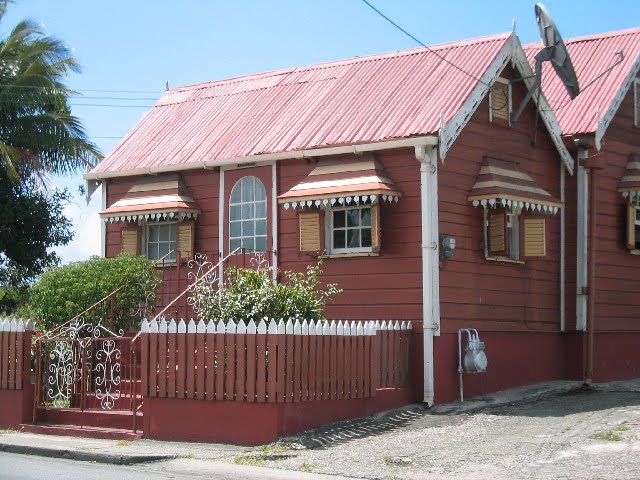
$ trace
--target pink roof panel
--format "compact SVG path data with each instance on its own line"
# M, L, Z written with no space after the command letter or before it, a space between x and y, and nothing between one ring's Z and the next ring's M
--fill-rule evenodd
M564 135L594 134L599 122L614 101L634 67L637 68L640 56L640 27L564 40L572 60L581 88L587 85L617 61L618 57L612 53L619 50L624 52L625 57L622 63L589 86L572 101L566 92L562 83L547 61L543 66L543 91L550 104L554 109ZM530 63L534 65L534 57L542 47L542 43L528 44L524 48Z
M266 153L279 153L331 146L367 143L437 133L442 115L447 122L457 113L476 85L477 80L487 69L511 35L501 34L476 39L346 60L176 88L168 91L102 162L92 172L122 172L145 168L251 156ZM459 69L442 60L439 55L457 65Z

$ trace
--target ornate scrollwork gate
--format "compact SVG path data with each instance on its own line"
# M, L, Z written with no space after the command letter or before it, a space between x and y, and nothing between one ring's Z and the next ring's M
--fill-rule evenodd
M131 347L131 338L124 336L122 331L115 333L104 327L101 323L93 324L85 322L82 318L78 318L49 336L41 337L37 343L36 356L36 382L38 407L53 407L79 409L127 410L132 408L132 398L136 394L135 369Z

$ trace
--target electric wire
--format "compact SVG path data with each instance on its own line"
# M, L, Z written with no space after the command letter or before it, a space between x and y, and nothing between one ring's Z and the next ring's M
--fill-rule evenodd
M420 45L426 48L431 53L438 57L443 61L471 78L481 83L486 86L490 86L491 85L447 59L436 51L431 48L417 38L391 19L373 5L367 0L360 0L376 13L397 29Z

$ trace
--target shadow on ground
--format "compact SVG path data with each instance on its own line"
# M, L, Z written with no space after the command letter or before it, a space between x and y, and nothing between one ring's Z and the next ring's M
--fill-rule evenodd
M417 405L399 410L394 410L381 415L377 415L349 421L341 422L311 430L282 440L286 442L297 443L308 449L319 449L336 446L354 440L378 435L396 430L405 427L417 419L429 414L423 408Z

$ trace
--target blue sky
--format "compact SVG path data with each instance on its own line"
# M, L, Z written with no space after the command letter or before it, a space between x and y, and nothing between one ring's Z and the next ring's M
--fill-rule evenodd
M62 39L74 52L83 67L83 72L69 78L68 85L83 95L72 100L74 114L82 120L91 138L106 155L128 131L161 94L167 81L171 87L320 62L415 47L415 42L392 27L359 0L236 0L232 2L211 0L108 0L15 0L0 25L2 35L20 19L29 18L41 24L46 33ZM533 12L534 1L485 0L436 2L413 0L369 0L378 8L427 45L510 31L515 20L517 34L523 43L538 41L539 35ZM598 1L549 0L544 3L565 38L638 26L640 18L640 0ZM83 259L100 251L100 225L98 217L100 194L98 190L88 206L77 196L65 211L73 221L77 236L71 245L58 250L64 261ZM70 187L74 192L83 181L80 174L70 178L52 178L53 185Z

